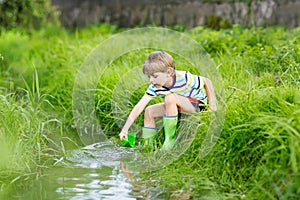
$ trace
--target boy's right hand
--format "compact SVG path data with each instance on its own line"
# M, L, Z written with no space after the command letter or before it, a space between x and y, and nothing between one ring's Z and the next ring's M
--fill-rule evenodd
M122 131L121 132L119 135L121 142L124 138L124 136L127 141L128 139L128 132Z

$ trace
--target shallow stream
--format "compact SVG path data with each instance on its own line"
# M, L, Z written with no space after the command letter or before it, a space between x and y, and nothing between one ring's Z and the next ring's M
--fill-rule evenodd
M31 185L27 191L16 191L10 195L9 199L36 199L40 200L47 199L52 200L56 199L65 200L90 200L109 199L113 200L146 199L166 199L166 192L158 188L155 183L151 184L154 186L149 186L150 180L144 180L137 175L132 176L127 169L125 164L119 160L123 157L131 154L136 150L115 145L108 142L104 142L88 146L82 149L69 151L66 160L62 159L61 162L64 164L57 164L58 167L50 168L42 170L42 176L37 179L32 181L30 180Z

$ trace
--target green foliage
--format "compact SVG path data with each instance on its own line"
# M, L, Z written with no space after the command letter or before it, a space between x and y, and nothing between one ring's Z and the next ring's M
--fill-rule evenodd
M51 6L51 0L4 0L0 2L0 27L7 29L15 28L19 28L29 30L43 26L49 22L54 23L58 23L58 12L55 8Z
M33 82L29 85L25 81L26 89L19 89L14 93L10 93L6 95L0 95L0 109L1 107L0 124L1 127L0 132L1 145L0 150L1 154L0 167L1 174L0 175L1 189L3 189L6 184L12 183L19 179L24 174L34 174L37 172L31 170L37 166L43 166L51 157L55 155L55 150L48 148L48 144L53 142L50 138L50 134L53 129L53 127L60 126L60 121L56 119L43 109L44 104L49 104L48 100L49 96L41 93L37 74L35 72Z
M205 26L212 29L217 30L231 28L231 24L230 23L227 19L223 19L219 16L215 15L209 15L204 24L204 26Z

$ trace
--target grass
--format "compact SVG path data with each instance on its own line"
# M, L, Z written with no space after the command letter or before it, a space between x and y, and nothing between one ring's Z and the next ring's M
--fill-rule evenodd
M163 169L143 174L148 180L153 179L158 186L167 191L181 191L190 198L225 199L297 199L300 195L300 91L300 29L289 30L279 27L255 28L247 29L235 25L230 29L216 31L200 27L184 32L190 37L198 41L214 60L223 80L226 117L222 133L212 151L204 159L199 156L202 139L201 133L208 127L200 126L191 147L175 162ZM97 44L115 33L123 31L112 25L105 24L72 31L56 27L48 27L30 34L13 31L2 31L0 39L0 85L0 128L0 156L0 177L1 191L5 191L14 182L25 180L24 176L40 173L37 167L51 166L57 158L64 154L65 149L76 148L82 144L73 126L72 103L72 92L75 77L86 56L94 49ZM121 83L119 78L143 62L150 49L146 49L120 56L102 76L96 92L95 106L100 125L110 138L117 136L120 124L124 123L125 117L130 110L119 108L113 111L111 99L121 98L115 95L114 86ZM143 86L129 92L133 94L126 107L132 108L146 88ZM178 61L179 67L183 67L187 62L183 59L174 55ZM166 191L166 196L170 197L175 194ZM137 124L142 124L142 118L138 118ZM116 117L112 112L119 112Z
M300 118L299 75L299 45L293 42L287 45L283 40L289 33L291 38L299 40L298 30L284 31L280 28L276 29L242 30L239 35L236 27L230 30L205 34L211 30L200 29L203 36L197 39L206 43L207 38L211 38L206 49L212 53L219 68L222 73L226 90L226 118L223 130L217 144L211 153L203 159L199 159L198 154L197 140L193 141L196 148L192 146L186 154L182 156L181 160L161 171L153 173L153 177L162 177L160 182L164 181L163 186L174 182L170 187L176 189L181 187L188 191L193 187L191 196L195 198L206 196L214 198L216 194L218 198L239 199L243 198L252 199L297 199L299 195L299 139L300 128L299 123ZM264 37L249 45L243 41L250 41L249 37L245 37L245 33L253 35L260 34L256 37ZM272 50L264 57L266 46L272 44ZM179 174L183 170L187 175L177 177L172 174ZM220 51L210 50L215 44ZM270 40L263 45L260 41ZM234 34L235 38L230 37Z

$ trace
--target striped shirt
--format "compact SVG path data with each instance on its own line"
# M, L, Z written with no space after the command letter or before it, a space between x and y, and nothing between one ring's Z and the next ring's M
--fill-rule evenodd
M207 98L206 91L204 87L204 78L200 76L189 73L191 72L185 71L181 71L175 70L174 81L173 85L169 88L165 87L158 88L151 84L148 88L145 94L145 95L151 99L155 98L155 97L159 96L163 98L167 95L173 93L183 96L188 97L192 102L192 99L199 101L200 101L205 104L207 104Z

